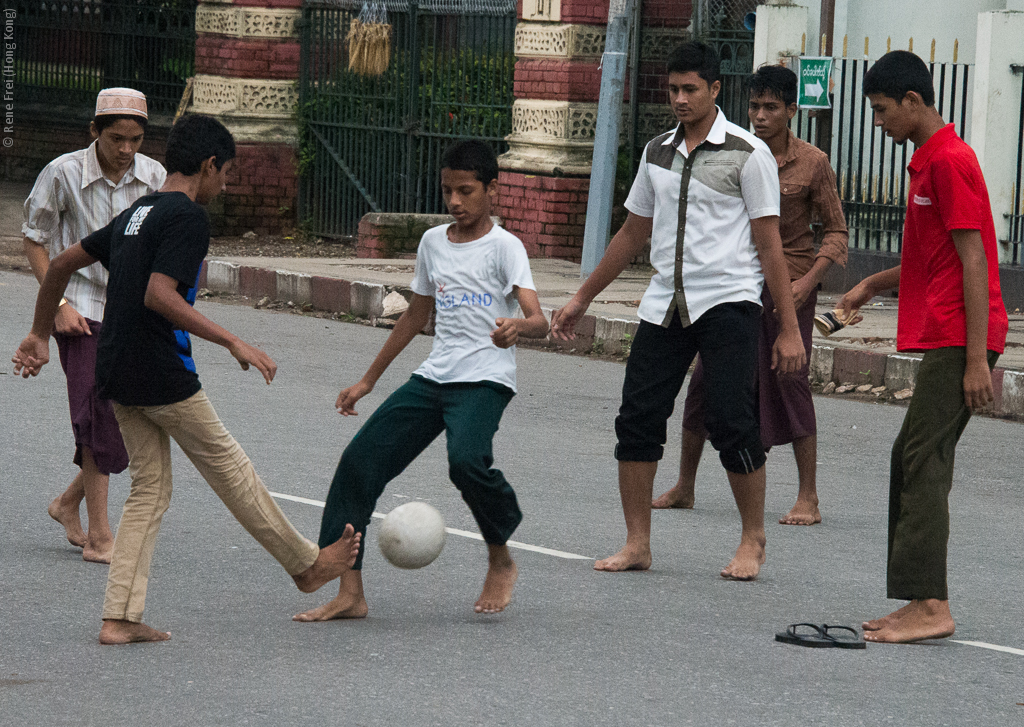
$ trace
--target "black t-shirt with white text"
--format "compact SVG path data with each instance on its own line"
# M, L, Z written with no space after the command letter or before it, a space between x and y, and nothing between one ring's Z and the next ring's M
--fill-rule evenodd
M209 219L204 208L180 192L157 193L142 197L105 227L82 240L82 248L109 270L107 299L97 352L96 379L99 395L125 406L155 406L173 404L189 398L202 389L197 374L190 370L171 322L145 306L144 301L151 274L160 273L177 280L177 292L188 301L187 294L195 285L209 245Z

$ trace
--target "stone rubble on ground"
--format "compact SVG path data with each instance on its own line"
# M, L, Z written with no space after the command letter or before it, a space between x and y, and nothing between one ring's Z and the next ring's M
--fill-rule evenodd
M383 300L383 309L381 317L387 319L393 320L398 318L408 309L409 305L404 296L397 291L393 291L386 296Z

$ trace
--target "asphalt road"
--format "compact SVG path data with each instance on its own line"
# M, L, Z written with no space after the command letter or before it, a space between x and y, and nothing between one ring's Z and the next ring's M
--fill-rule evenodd
M799 620L854 625L898 606L883 597L888 451L903 416L903 409L819 397L819 473L824 523L811 529L774 525L796 497L796 472L788 448L769 455L768 561L756 583L725 582L716 575L735 549L740 525L722 469L709 448L699 479L696 511L654 513L654 568L647 573L596 574L588 561L515 550L521 575L512 606L503 614L482 617L471 612L485 571L485 548L477 541L452 535L437 562L418 572L399 571L382 560L371 525L365 571L370 617L360 622L293 624L289 616L333 596L330 586L310 597L299 593L279 566L250 539L176 449L174 497L156 549L145 621L174 634L170 643L101 648L96 641L106 569L83 561L46 514L46 504L75 473L60 366L51 364L36 381L15 378L8 363L0 380L3 432L0 474L0 725L880 725L1021 725L1024 712L1024 656L948 641L909 646L869 645L865 651L802 648L774 643L774 633ZM362 326L213 303L199 303L201 312L266 349L280 365L278 379L268 388L255 372L243 373L225 351L200 341L195 346L201 379L225 423L249 453L271 491L323 501L337 458L363 418L341 418L332 410L337 391L360 376L388 333ZM538 351L519 351L520 394L509 407L496 440L496 462L516 488L526 519L514 537L521 542L589 557L611 555L625 538L611 450L623 365ZM969 425L960 446L952 501L951 598L959 639L1023 649L1021 425L979 417ZM447 479L441 440L389 487L376 508L383 513L412 497L431 501L455 529L476 530L470 514ZM0 353L6 361L30 325L35 282L24 274L0 273ZM358 409L364 418L427 355L431 339L417 338ZM321 510L311 504L281 502L299 529L315 539ZM673 436L657 489L670 485L678 458L679 411L670 424ZM126 473L112 477L110 516L115 524L129 483Z

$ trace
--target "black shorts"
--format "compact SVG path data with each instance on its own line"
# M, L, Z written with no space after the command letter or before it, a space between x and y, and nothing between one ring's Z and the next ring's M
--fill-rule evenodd
M705 426L727 472L750 473L762 467L766 458L760 437L756 405L756 384L760 306L750 302L731 302L715 306L685 329L676 313L667 329L642 320L630 351L623 388L622 403L615 425L618 442L615 452L616 460L650 462L662 459L667 434L666 424L693 358L699 353L703 362L704 376Z

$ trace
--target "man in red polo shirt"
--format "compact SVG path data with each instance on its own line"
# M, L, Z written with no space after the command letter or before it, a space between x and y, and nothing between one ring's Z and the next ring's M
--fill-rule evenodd
M1000 292L996 238L987 188L975 154L935 110L932 80L926 64L912 52L894 51L883 56L866 74L863 87L874 112L874 122L899 145L911 140L917 149L909 165L910 183L900 266L867 277L844 296L839 305L848 315L881 291L900 288L897 349L923 353L913 398L891 454L887 587L888 597L911 602L888 616L863 623L866 641L904 643L951 636L956 628L947 602L946 563L949 528L948 495L951 488L955 447L972 413L993 401L991 370L1003 350L1009 322Z

